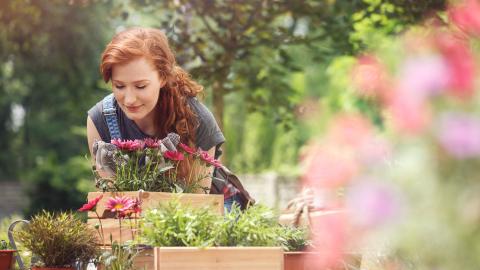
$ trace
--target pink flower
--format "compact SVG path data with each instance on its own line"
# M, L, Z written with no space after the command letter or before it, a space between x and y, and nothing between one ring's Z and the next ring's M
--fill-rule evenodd
M209 155L207 151L204 151L200 150L200 155L199 155L202 160L208 164L218 168L222 166L220 162Z
M131 152L143 149L144 145L143 141L139 140L126 140L115 139L111 140L111 143L118 147L120 150L129 151Z
M133 214L140 214L142 211L141 206L140 208L141 202L138 198L134 198L136 199L133 199L133 202L130 208L126 209L123 211L119 212L119 217L122 218L129 217Z
M468 33L475 35L480 35L480 2L477 0L466 0L461 4L450 8L448 12L450 18L453 22L455 24L461 29Z
M146 138L144 142L146 147L151 148L158 148L160 145L161 140L160 142L160 140L156 140L151 138Z
M417 134L425 130L431 119L431 113L429 107L424 98L397 90L391 93L390 99L387 105L387 109L394 126L398 131L410 134Z
M135 202L134 199L125 196L119 197L116 196L114 197L109 198L106 204L106 210L110 210L111 212L115 212L122 213L130 209L134 206Z
M196 151L192 148L185 144L182 143L178 143L180 144L178 145L181 149L187 153L191 154L195 154Z
M179 161L184 160L184 156L181 152L177 151L167 151L164 153L164 157L174 161Z
M474 91L474 84L475 60L469 48L468 42L451 34L443 33L436 34L437 45L444 57L449 71L449 77L448 86L451 88L452 94L462 98L468 98L472 96Z
M311 186L317 188L336 188L350 182L353 177L358 173L359 165L350 149L341 149L338 147L331 147L321 144L319 145L314 145L308 154L304 159L306 166L306 170L303 178L306 186Z
M369 181L364 181L351 187L346 194L347 208L349 210L351 220L357 225L361 227L374 227L379 226L391 221L398 220L401 210L400 198L397 191L392 187L385 184Z
M399 88L403 92L407 92L411 95L415 95L421 98L426 98L433 94L437 94L446 88L449 81L450 74L447 64L443 58L438 56L421 56L419 57L407 59L404 63L400 72L399 84Z
M441 145L449 154L456 158L461 159L480 156L480 119L464 113L449 113L442 116L439 127L438 136Z
M383 67L375 57L368 55L359 58L357 63L352 72L353 81L354 85L358 88L359 93L366 96L375 96L381 93L384 89L386 85L386 77L385 67Z
M95 211L96 206L103 196L104 195L101 195L96 198L90 201L89 201L81 207L81 208L77 210L81 212Z

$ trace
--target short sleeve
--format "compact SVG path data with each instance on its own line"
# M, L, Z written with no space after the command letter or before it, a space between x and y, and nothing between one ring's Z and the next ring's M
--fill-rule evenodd
M206 151L210 149L215 146L218 146L225 142L225 138L216 121L213 115L205 105L200 102L195 98L191 98L189 101L189 105L193 108L196 113L198 117L198 124L196 134L196 146Z
M107 124L105 118L103 114L103 108L102 101L100 101L94 106L90 109L88 111L88 115L92 120L102 140L106 142L110 142L110 135Z

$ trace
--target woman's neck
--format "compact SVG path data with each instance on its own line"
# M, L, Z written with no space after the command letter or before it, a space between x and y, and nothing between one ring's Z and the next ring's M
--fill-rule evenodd
M148 115L146 117L140 120L133 121L135 122L135 123L142 132L147 135L151 137L155 137L156 131L154 123L154 119L152 116Z

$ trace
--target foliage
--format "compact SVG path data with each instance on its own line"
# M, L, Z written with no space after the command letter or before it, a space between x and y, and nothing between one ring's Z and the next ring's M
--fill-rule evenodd
M300 227L299 228L290 226L281 226L277 228L279 231L278 233L279 241L281 245L285 251L301 251L305 249L311 244L311 240L309 240L309 229Z
M146 211L141 226L142 237L148 245L161 246L194 246L199 247L222 246L281 246L286 250L300 250L309 244L308 235L305 229L289 228L277 224L277 216L267 207L260 205L254 205L242 212L238 206L234 204L231 211L226 213L224 217L213 214L209 208L193 208L182 205L177 201L172 201L165 205L161 205L159 208Z
M217 245L222 246L277 246L278 244L277 226L278 226L276 217L271 209L261 205L255 205L248 208L243 212L239 209L238 205L234 204L231 211L225 215L225 220L219 225L220 233L217 241Z
M157 246L189 246L206 247L214 245L217 234L216 230L221 217L215 214L208 208L193 208L181 205L178 200L173 200L164 205L162 205L157 209L148 210L144 213L143 220L140 225L142 238L150 245Z
M1 239L3 240L0 240L0 250L11 250L12 248L9 243L5 240Z
M103 252L99 258L99 262L104 266L106 270L128 270L133 269L134 258L137 256L139 251L132 245L121 245L115 242L113 242L111 246L111 250Z
M97 240L96 232L72 214L66 212L55 214L45 211L43 211L32 218L29 225L23 230L16 233L17 238L22 242L25 247L38 256L44 266L49 267L71 267L76 262L87 263L98 255Z

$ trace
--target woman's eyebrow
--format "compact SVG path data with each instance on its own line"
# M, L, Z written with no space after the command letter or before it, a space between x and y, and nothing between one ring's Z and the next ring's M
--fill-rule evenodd
M147 83L151 81L147 79L143 79L141 80L133 81L133 83L140 83L142 82ZM117 83L125 84L125 83L119 80L112 80L112 82Z

